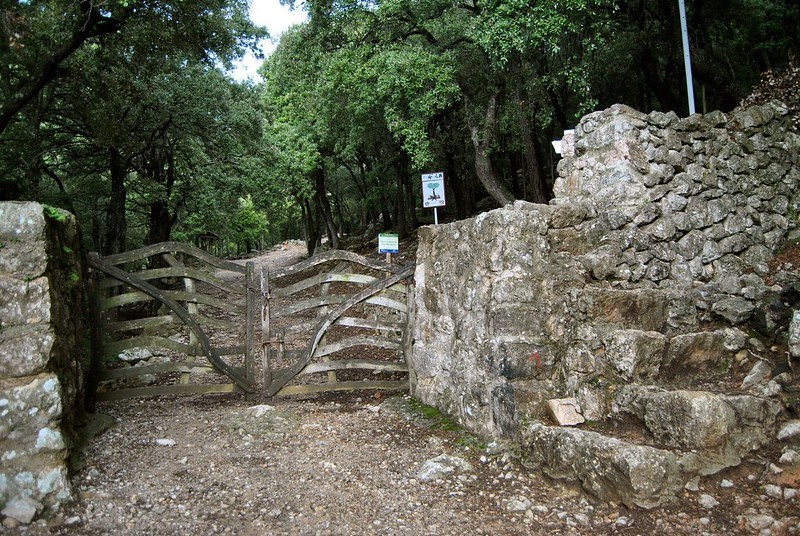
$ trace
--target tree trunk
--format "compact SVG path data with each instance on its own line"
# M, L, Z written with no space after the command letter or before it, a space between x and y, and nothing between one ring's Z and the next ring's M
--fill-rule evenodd
M406 184L410 182L408 178L408 159L407 154L403 151L399 151L393 165L395 175L397 195L397 207L396 228L400 238L404 238L408 236L413 229L414 211L413 196L410 200L407 191Z
M106 210L106 235L102 250L104 255L110 255L125 251L127 246L126 241L127 228L126 213L126 198L127 194L125 184L128 168L127 162L115 147L110 147L109 152L109 162L111 181L111 193L109 203Z
M298 199L301 209L303 217L305 238L306 240L307 252L309 256L313 255L320 240L320 234L319 223L316 212L313 208L312 204L308 198Z
M170 211L170 202L176 177L175 172L174 155L170 149L166 161L167 168L165 174L160 156L155 154L151 162L150 177L155 183L164 185L164 191L157 193L157 197L150 203L149 227L147 240L147 244L154 244L169 241L171 236L171 230L177 219L177 215Z
M518 87L515 97L515 103L517 107L518 124L522 139L524 150L523 160L524 162L524 186L525 198L535 203L548 203L548 198L545 185L540 171L535 142L531 126L529 123L527 110L521 94L521 88Z
M496 128L498 92L496 92L490 97L486 110L483 136L481 139L479 127L471 116L469 108L469 99L465 96L465 104L467 109L465 114L470 132L471 138L475 152L475 165L477 175L481 183L492 198L502 206L512 203L514 199L510 192L500 183L497 177L490 158L490 150Z
M330 203L327 196L327 191L325 185L324 169L320 168L315 173L315 192L316 204L321 216L325 223L330 246L333 249L340 249L338 232L333 218Z

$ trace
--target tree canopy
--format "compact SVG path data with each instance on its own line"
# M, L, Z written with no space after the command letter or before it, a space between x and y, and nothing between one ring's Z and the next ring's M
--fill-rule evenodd
M324 241L337 248L343 236L392 229L405 236L431 216L419 208L421 172L445 171L449 218L460 218L519 199L546 203L551 195L556 158L549 143L587 112L621 102L641 110L687 112L677 1L671 0L305 0L309 20L283 34L276 51L262 64L262 84L236 83L224 72L229 63L266 34L248 21L246 0L108 0L104 2L51 0L5 2L0 12L0 166L0 199L40 199L77 212L91 247L107 253L175 237L186 240L211 232L244 250L278 239L304 236L311 252ZM732 110L749 92L764 71L786 69L796 56L800 31L799 0L689 0L687 10L699 111Z

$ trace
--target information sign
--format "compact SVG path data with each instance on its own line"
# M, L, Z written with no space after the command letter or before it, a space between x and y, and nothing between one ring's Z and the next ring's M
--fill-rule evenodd
M423 208L431 208L445 206L445 195L444 172L435 172L437 173L422 174L422 186Z
M378 245L379 253L392 253L394 254L399 253L399 235L391 233L381 233L378 237Z

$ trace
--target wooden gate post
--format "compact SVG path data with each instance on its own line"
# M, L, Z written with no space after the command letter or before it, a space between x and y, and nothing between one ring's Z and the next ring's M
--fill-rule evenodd
M246 321L245 340L245 378L253 385L255 385L254 341L256 310L256 295L257 291L254 285L255 273L255 266L254 262L248 261L245 266ZM252 395L252 390L248 395Z
M260 337L262 354L263 380L262 390L266 393L272 381L271 356L271 344L270 305L269 272L268 268L262 264L260 272L260 287L262 300L261 313L261 332Z
M408 368L409 382L409 394L414 395L416 390L417 378L413 365L412 358L414 335L414 329L416 312L415 291L415 285L411 277L406 282L406 324L401 339L402 350L404 359Z
M89 277L88 291L90 303L90 318L91 340L89 369L86 377L85 410L89 413L95 413L97 396L97 390L103 368L104 352L104 333L102 307L103 298L101 284L104 275L98 271L92 270ZM92 252L88 255L98 257L97 253Z

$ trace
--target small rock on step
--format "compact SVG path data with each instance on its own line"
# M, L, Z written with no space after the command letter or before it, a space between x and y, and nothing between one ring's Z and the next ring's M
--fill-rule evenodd
M39 512L43 510L43 506L40 502L28 497L10 500L5 506L0 513L8 518L15 520L24 525L30 524Z
M775 518L769 515L763 514L748 514L750 515L739 516L739 522L751 531L759 531L767 529L775 523Z
M547 400L548 409L558 425L563 426L573 426L584 423L585 419L581 414L581 409L579 404L575 398L563 398L561 399L553 399Z
M772 484L770 484L765 486L764 490L766 495L772 498L779 499L783 498L783 489L779 486Z
M524 512L531 508L532 504L531 501L524 497L513 497L506 503L505 510L508 512Z
M787 440L800 439L800 420L794 420L788 422L782 426L777 435L777 439L782 441Z
M741 389L746 389L764 381L771 375L771 368L768 363L759 360L751 369L747 376L744 379L741 385Z
M778 462L785 465L791 465L800 464L800 454L796 451L791 449L787 449L781 456Z
M423 463L417 474L417 479L423 482L429 482L434 480L438 480L449 474L457 470L464 472L470 472L474 470L471 464L462 458L443 454Z

